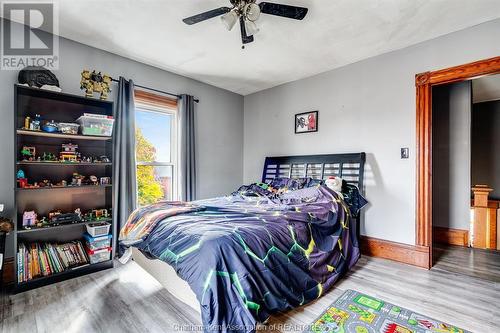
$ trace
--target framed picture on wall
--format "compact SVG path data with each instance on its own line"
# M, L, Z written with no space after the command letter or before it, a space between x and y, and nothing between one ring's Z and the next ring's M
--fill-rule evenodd
M295 116L295 134L315 132L319 131L318 130L318 121L319 111L311 111L313 112L308 112L297 114Z

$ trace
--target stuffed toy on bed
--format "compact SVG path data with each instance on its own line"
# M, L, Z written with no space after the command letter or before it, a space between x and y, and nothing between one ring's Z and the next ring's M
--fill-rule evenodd
M325 185L332 190L338 193L342 193L342 188L343 182L342 178L338 177L331 176L325 181Z

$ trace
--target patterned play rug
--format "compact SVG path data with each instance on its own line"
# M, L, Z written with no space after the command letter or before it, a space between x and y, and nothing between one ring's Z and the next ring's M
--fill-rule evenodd
M352 290L347 290L344 294L333 303L312 325L306 332L323 333L471 333L464 330L442 322L419 314L407 309L402 308L381 300L357 292Z

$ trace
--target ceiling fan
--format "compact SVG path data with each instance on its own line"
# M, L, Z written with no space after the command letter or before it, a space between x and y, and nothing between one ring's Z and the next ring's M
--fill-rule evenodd
M233 7L221 7L183 19L184 24L192 25L221 15L221 20L229 31L231 30L239 20L243 45L254 41L254 35L260 31L255 23L259 18L261 13L284 17L298 20L302 20L308 12L308 8L279 4L267 2L262 2L256 5L256 0L229 0Z

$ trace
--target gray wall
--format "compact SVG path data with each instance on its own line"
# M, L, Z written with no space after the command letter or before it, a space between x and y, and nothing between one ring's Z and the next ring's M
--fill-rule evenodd
M432 91L433 105L433 141L433 225L448 228L468 230L470 218L471 178L471 124L472 102L472 86L471 81L434 87Z
M375 57L325 73L270 89L245 97L244 178L246 182L259 179L265 156L279 155L334 153L367 151L366 192L370 205L366 210L361 232L369 236L410 244L415 243L415 184L416 174L415 151L416 144L415 101L415 74L431 70L439 69L500 55L500 44L498 40L500 28L499 19L407 48ZM294 135L293 126L293 114L311 110L319 110L319 133ZM410 147L410 160L400 160L400 147Z
M500 101L491 101L482 103L474 104L472 115L472 184L487 184L495 190L490 194L490 198L500 200Z
M199 198L207 198L229 193L241 185L243 174L243 96L208 85L118 56L113 54L65 39L60 38L60 70L54 71L64 91L69 93L84 94L79 88L80 74L83 68L100 70L116 78L120 76L131 78L138 84L176 93L184 93L194 95L202 101L196 107L198 180L197 187ZM17 71L2 71L0 73L0 140L1 144L0 171L0 203L5 203L8 215L13 214L14 193L13 188L14 167L13 96L13 86L17 79ZM6 255L12 256L10 249ZM9 239L7 246L12 244Z

